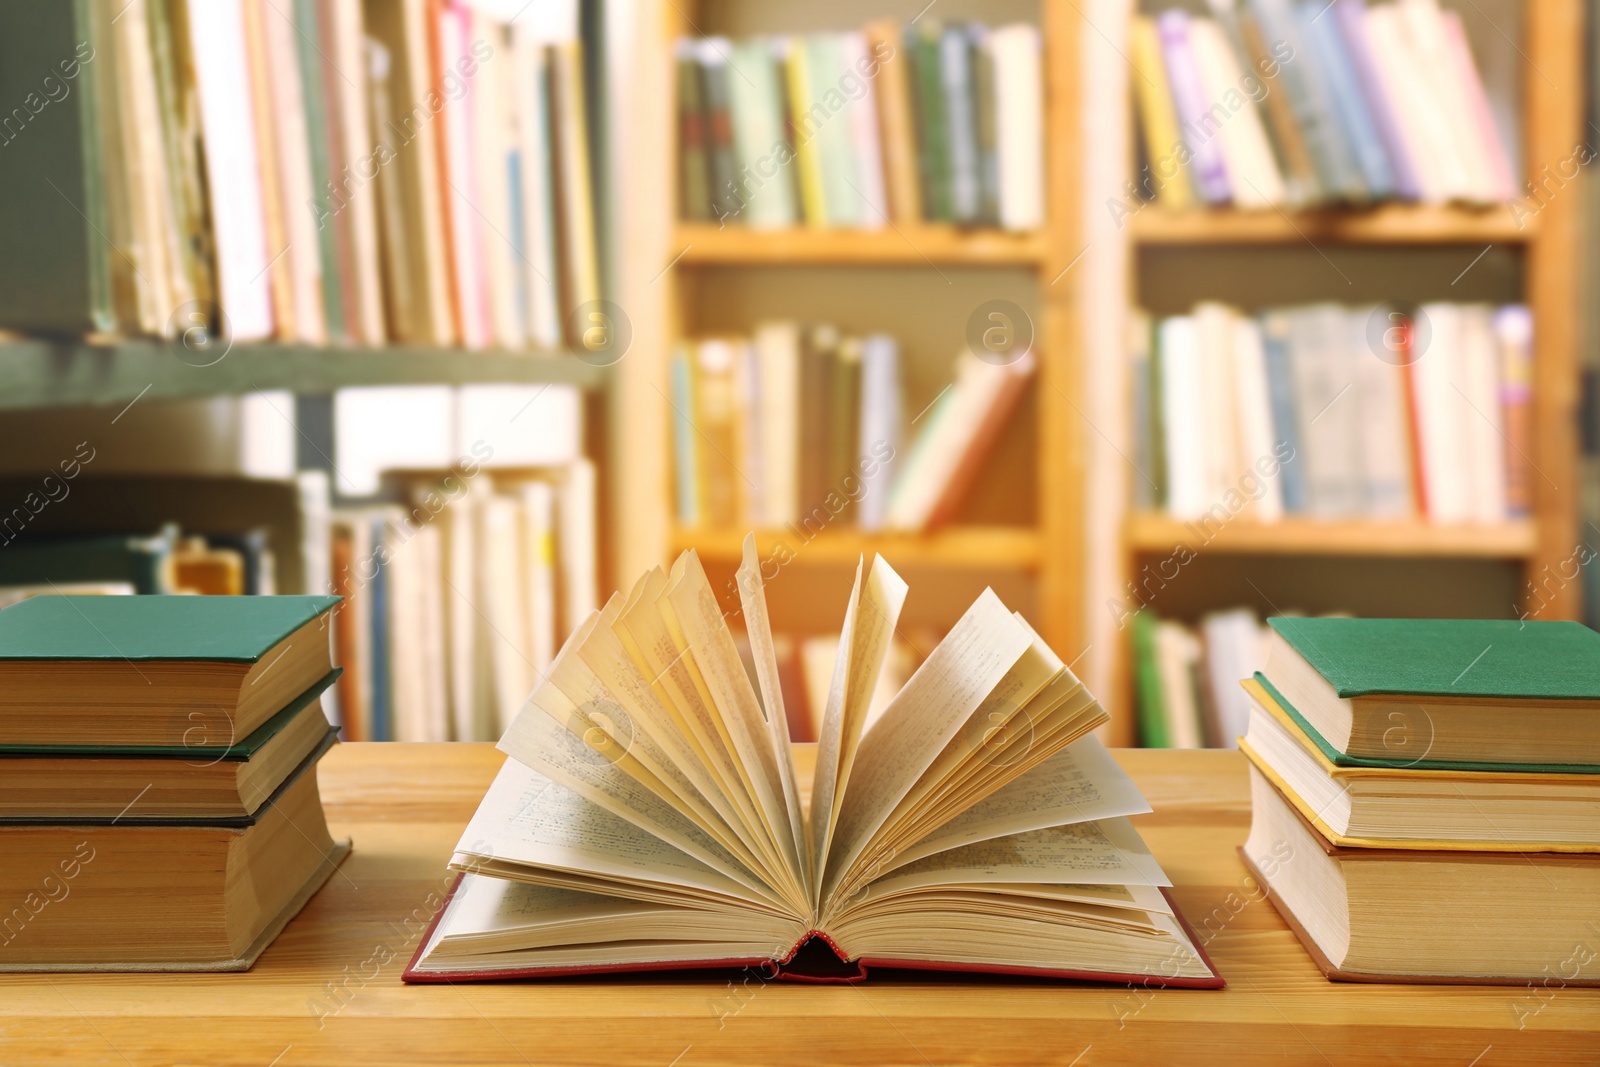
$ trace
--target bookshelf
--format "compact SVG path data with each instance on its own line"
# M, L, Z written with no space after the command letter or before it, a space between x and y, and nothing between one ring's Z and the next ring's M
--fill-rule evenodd
M618 367L612 454L629 456L627 469L614 473L619 574L659 565L683 549L696 548L717 583L736 566L744 531L677 527L671 497L667 368L673 343L683 337L748 328L763 317L833 322L848 331L885 330L903 340L908 418L940 392L962 339L961 322L984 298L1013 299L1033 316L1039 365L1029 395L963 514L954 524L925 533L871 535L834 527L809 540L787 531L756 531L763 550L786 539L795 558L768 587L776 627L807 615L836 622L856 557L877 551L912 576L905 625L937 630L951 625L966 602L945 593L945 580L992 584L1068 661L1082 651L1080 600L1081 423L1076 375L1077 279L1068 269L1079 252L1077 156L1080 88L1070 59L1077 51L1082 18L1068 2L952 3L932 13L941 20L975 19L992 26L1021 20L1039 26L1043 46L1046 225L1029 233L898 222L876 230L802 229L767 231L678 222L673 175L678 174L673 46L680 37L851 29L875 15L911 21L926 8L909 0L866 11L849 4L709 0L699 4L673 1L641 4L632 68L636 78L620 138L642 163L619 199L623 303L635 327L633 351ZM949 305L962 309L951 324Z
M1166 311L1198 295L1256 307L1274 302L1268 294L1251 300L1238 282L1254 256L1262 266L1250 281L1268 290L1287 287L1297 300L1385 299L1390 297L1524 302L1533 313L1533 502L1528 518L1504 524L1443 526L1414 521L1316 521L1294 518L1270 525L1234 520L1209 538L1166 516L1130 512L1127 473L1114 453L1098 457L1121 491L1115 518L1105 520L1117 547L1101 561L1122 585L1184 544L1195 549L1195 579L1178 578L1152 607L1190 622L1206 611L1245 604L1262 613L1291 608L1401 614L1455 613L1508 618L1526 610L1543 619L1577 619L1582 587L1561 570L1579 543L1576 465L1578 194L1570 189L1549 195L1541 209L1518 220L1507 204L1478 208L1390 204L1367 210L1309 212L1204 210L1178 214L1147 206L1116 232L1126 263L1119 302L1084 309L1114 330L1131 307L1159 305ZM1545 168L1567 158L1584 137L1584 6L1577 0L1480 5L1445 1L1491 38L1498 33L1516 60L1524 177L1539 179ZM1135 744L1131 645L1108 616L1090 611L1089 639L1114 642L1118 655L1110 699L1113 743ZM1492 275L1469 280L1473 295L1460 295L1444 264L1461 268L1491 247L1503 258ZM1087 92L1119 106L1129 129L1133 120L1126 67ZM1341 282L1323 260L1327 256L1361 263L1365 273ZM1161 290L1186 273L1180 298ZM1126 384L1121 360L1112 393Z

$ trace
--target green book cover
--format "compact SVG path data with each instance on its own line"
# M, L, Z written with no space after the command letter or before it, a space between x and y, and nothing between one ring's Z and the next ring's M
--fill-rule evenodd
M1406 760L1384 760L1348 755L1334 748L1259 671L1253 677L1315 747L1336 767L1375 769L1411 769L1432 770L1600 774L1600 766L1577 764L1528 764L1476 761Z
M245 738L228 747L95 745L0 745L0 757L50 757L162 759L239 762L247 761L336 682L344 670L336 667ZM338 734L338 728L330 724L329 733Z
M1267 623L1345 699L1374 694L1525 700L1600 700L1600 635L1577 622L1507 620L1299 618L1272 617Z
M63 596L36 596L0 610L0 661L124 659L138 661L166 660L253 663L302 626L330 610L341 598L332 596Z
M919 170L923 179L923 195L926 217L933 221L950 221L954 218L950 186L951 168L947 133L940 42L942 30L936 22L924 22L914 36L915 68L916 127Z
M1140 736L1141 745L1147 748L1169 748L1171 743L1167 726L1168 719L1157 657L1155 637L1158 620L1155 613L1146 609L1134 614L1131 624Z
M111 292L107 211L103 184L102 135L97 98L102 61L111 46L96 36L90 0L0 3L0 195L0 234L4 235L6 254L0 258L0 322L21 331L75 334L116 328Z
M679 127L680 195L680 218L705 222L711 218L711 190L707 143L707 119L701 97L701 69L690 42L680 42L676 62L676 79Z
M48 586L52 583L128 583L137 594L169 593L172 587L171 560L174 540L168 533L150 536L106 536L24 539L0 543L0 586Z

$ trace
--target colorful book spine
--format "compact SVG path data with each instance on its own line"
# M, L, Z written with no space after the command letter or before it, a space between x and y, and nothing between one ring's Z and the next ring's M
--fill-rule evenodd
M1231 198L1230 176L1227 171L1217 134L1216 119L1208 115L1207 95L1189 38L1189 15L1180 9L1165 11L1157 20L1156 25L1181 131L1190 153L1192 169L1201 199L1212 204L1226 204Z

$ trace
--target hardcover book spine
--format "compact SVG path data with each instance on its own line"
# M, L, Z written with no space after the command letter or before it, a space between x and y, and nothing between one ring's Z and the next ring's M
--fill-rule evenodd
M1157 21L1157 28L1182 133L1190 151L1193 170L1202 199L1211 204L1227 204L1232 196L1230 181L1212 118L1208 123L1207 96L1189 39L1189 16L1179 8L1163 12Z
M676 63L676 78L679 125L680 199L680 214L685 220L706 221L712 217L710 174L706 147L705 120L701 90L701 73L693 42L683 41L679 45Z

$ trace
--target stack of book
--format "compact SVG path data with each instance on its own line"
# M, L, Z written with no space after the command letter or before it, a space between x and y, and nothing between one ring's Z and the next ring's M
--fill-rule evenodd
M1248 724L1250 700L1239 688L1238 678L1253 674L1265 664L1267 634L1254 612L1244 608L1208 613L1193 628L1173 619L1163 619L1147 607L1130 616L1140 745L1147 748L1232 748Z
M1000 365L963 351L956 361L954 381L916 416L916 436L907 443L899 345L889 335L846 336L833 326L776 322L759 325L751 338L714 338L680 343L672 361L673 438L677 518L683 526L789 528L806 541L833 525L849 524L863 530L918 530L942 525L953 519L1026 392L1036 362L1029 352Z
M13 242L0 279L0 325L24 331L228 339L552 348L574 340L570 313L599 298L584 65L576 0L505 10L463 0L89 0L77 4L8 4L0 12L4 98L22 103L0 136L11 149L0 161L0 227Z
M1200 204L1252 207L1401 200L1437 204L1455 201L1489 203L1511 200L1519 194L1508 139L1497 124L1498 110L1479 73L1460 16L1431 0L1403 0L1369 8L1360 0L1326 4L1300 0L1222 0L1211 5L1217 18L1195 17L1180 8L1133 20L1131 52L1144 158L1137 183L1141 194L1174 211Z
M316 764L336 740L318 699L338 676L329 659L328 622L336 597L36 596L0 611L0 942L0 970L247 970L350 850L328 834L318 790Z
M1421 519L1438 524L1496 523L1528 513L1532 499L1532 321L1526 306L1434 303L1409 310L1381 305L1353 308L1329 304L1269 309L1252 318L1222 304L1207 302L1189 314L1157 320L1136 315L1131 330L1136 464L1148 477L1134 479L1137 506L1193 521L1203 541L1235 517L1270 523L1288 514L1325 518Z
M739 611L725 611L693 551L642 576L630 592L617 594L569 641L499 744L508 759L464 832L450 866L463 873L403 977L421 982L740 965L812 980L857 980L874 966L1011 973L1201 987L1223 985L1163 889L1170 884L1126 818L1149 805L1091 732L1108 717L1072 671L991 591L985 591L891 699L870 731L864 728L908 588L881 557L855 568L817 748L791 743L755 539L749 536L736 582ZM741 662L730 618L742 619L755 670Z
M680 210L685 219L771 228L798 225L866 228L931 221L1028 231L1043 225L1043 103L1041 42L1037 28L1023 23L996 28L925 18L903 27L892 20L878 20L857 31L731 41L720 37L680 41L677 54Z
M1241 854L1319 966L1334 979L1534 983L1548 989L1600 982L1595 923L1600 877L1600 636L1577 623L1505 620L1276 619L1266 669L1244 683L1255 703L1241 747L1249 758L1254 822Z

